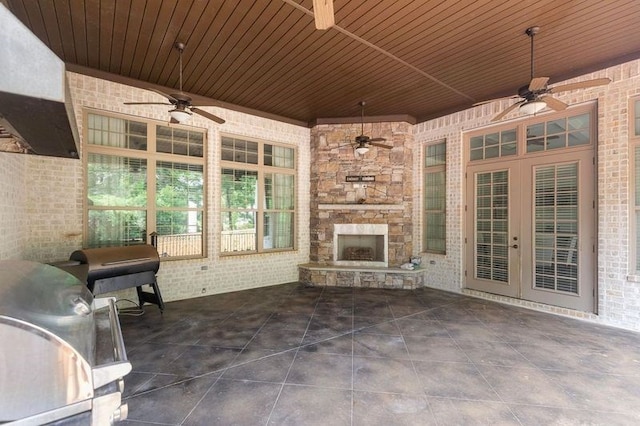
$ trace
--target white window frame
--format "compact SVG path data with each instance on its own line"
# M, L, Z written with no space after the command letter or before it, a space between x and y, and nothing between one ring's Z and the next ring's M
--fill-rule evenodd
M446 139L435 140L424 145L422 160L423 162L423 215L423 252L428 253L446 255L446 242L447 236L446 227L446 208L447 180L446 176L447 168ZM427 209L427 200L430 196L427 185L427 176L436 173L441 173L445 176L442 183L442 187L437 189L443 191L444 203L442 209ZM427 223L430 215L444 215L445 220L444 229L444 247L442 250L430 249L428 247L430 239L429 230ZM431 165L427 165L427 155L430 147L434 147L439 145L443 145L445 150L445 158L443 164Z
M173 255L162 249L162 241L158 240L158 250L161 260L174 260L207 257L207 225L206 221L207 203L207 170L206 166L207 148L207 131L204 129L159 121L137 116L119 114L108 111L85 108L83 112L83 125L84 129L83 142L84 153L83 158L84 177L85 181L83 213L84 227L84 246L88 246L89 211L96 208L89 205L88 164L90 154L106 155L110 156L146 160L147 166L146 182L147 198L146 208L138 207L130 210L146 211L146 241L142 240L141 243L152 244L151 234L156 232L156 215L159 210L192 211L201 215L202 230L199 240L200 252L196 254L179 254ZM202 206L198 208L161 208L156 205L156 166L157 162L178 163L202 167L203 180L202 195ZM89 143L89 114L106 117L131 121L147 125L147 145L145 150L132 149L105 145L97 145ZM157 126L168 127L202 134L202 156L198 157L169 153L156 152L156 132ZM117 210L129 210L129 207L108 207Z
M253 172L257 173L257 185L256 204L255 208L245 209L225 209L220 201L220 211L218 217L220 229L220 256L225 257L241 255L248 255L292 251L297 250L297 227L298 205L297 189L298 173L298 152L296 146L232 134L223 133L221 137L220 151L223 149L223 140L228 138L258 144L257 165L248 162L225 160L220 152L220 183L222 187L222 170L229 169ZM221 216L233 211L255 212L255 243L252 249L231 251L225 250L224 235L224 228ZM292 213L292 224L291 247L279 248L273 248L265 247L264 240L265 225L263 217L267 212L287 212ZM265 196L265 176L269 173L293 176L294 185L291 189L293 196L293 209L267 209L264 204ZM290 149L293 151L293 161L292 168L264 165L265 155L265 145ZM221 197L224 189L221 187L219 193Z
M629 155L631 159L630 176L630 204L630 235L631 241L629 242L630 252L629 271L640 281L640 220L637 219L640 214L640 188L638 188L640 176L640 159L636 159L636 150L640 150L640 95L629 99Z

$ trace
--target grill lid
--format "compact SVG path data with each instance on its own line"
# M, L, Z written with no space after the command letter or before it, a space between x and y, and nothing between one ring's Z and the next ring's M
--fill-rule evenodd
M91 339L95 325L92 309L93 296L86 286L72 275L53 266L27 261L0 261L0 316L5 316L29 322L52 332L70 344L91 363L96 343Z

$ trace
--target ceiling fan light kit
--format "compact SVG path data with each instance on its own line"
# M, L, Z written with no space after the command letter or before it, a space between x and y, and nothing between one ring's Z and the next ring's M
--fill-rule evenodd
M358 155L363 155L367 153L369 150L369 148L365 146L357 146L359 147L355 148L356 153L360 154Z
M532 115L537 113L541 111L547 107L547 105L544 101L540 100L535 100L528 102L524 103L519 107L519 111L523 113L528 115Z
M174 120L179 123L184 123L190 119L191 115L190 113L184 110L176 109L172 109L174 110L169 111L171 119Z
M176 42L173 47L179 52L179 93L167 94L160 90L152 88L148 89L166 98L167 102L124 102L125 105L167 105L175 107L169 113L171 118L170 123L183 123L189 120L193 112L194 113L220 124L224 124L225 120L199 108L196 106L205 106L200 104L193 104L191 97L187 96L182 90L183 70L182 56L185 46L182 42Z
M530 115L535 114L543 110L547 107L555 111L560 111L565 110L569 105L549 95L565 91L589 88L608 84L611 80L608 78L600 78L562 85L549 88L547 85L550 77L535 77L534 68L534 37L540 32L540 27L533 26L526 29L525 33L530 39L530 62L531 78L529 84L518 89L517 95L480 102L473 104L473 106L482 105L496 101L506 99L514 99L521 98L518 102L514 103L492 118L493 122L500 120L516 109L522 113Z

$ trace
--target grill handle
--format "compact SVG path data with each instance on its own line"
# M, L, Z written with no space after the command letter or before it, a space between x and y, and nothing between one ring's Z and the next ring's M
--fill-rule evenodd
M104 364L93 368L93 382L94 390L98 388L123 377L131 371L132 367L127 358L124 342L116 310L114 297L98 298L94 299L95 307L98 309L105 306L109 311L109 319L115 359L114 362Z
M115 261L105 262L100 265L105 266L110 266L127 264L132 263L138 263L152 261L152 259L148 257L147 257L142 258L130 259Z

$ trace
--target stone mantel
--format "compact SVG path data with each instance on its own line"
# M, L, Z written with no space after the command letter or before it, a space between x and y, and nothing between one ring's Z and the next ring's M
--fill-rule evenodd
M318 204L318 209L321 210L404 210L404 204L365 204L367 203L360 204L358 203L348 204Z

